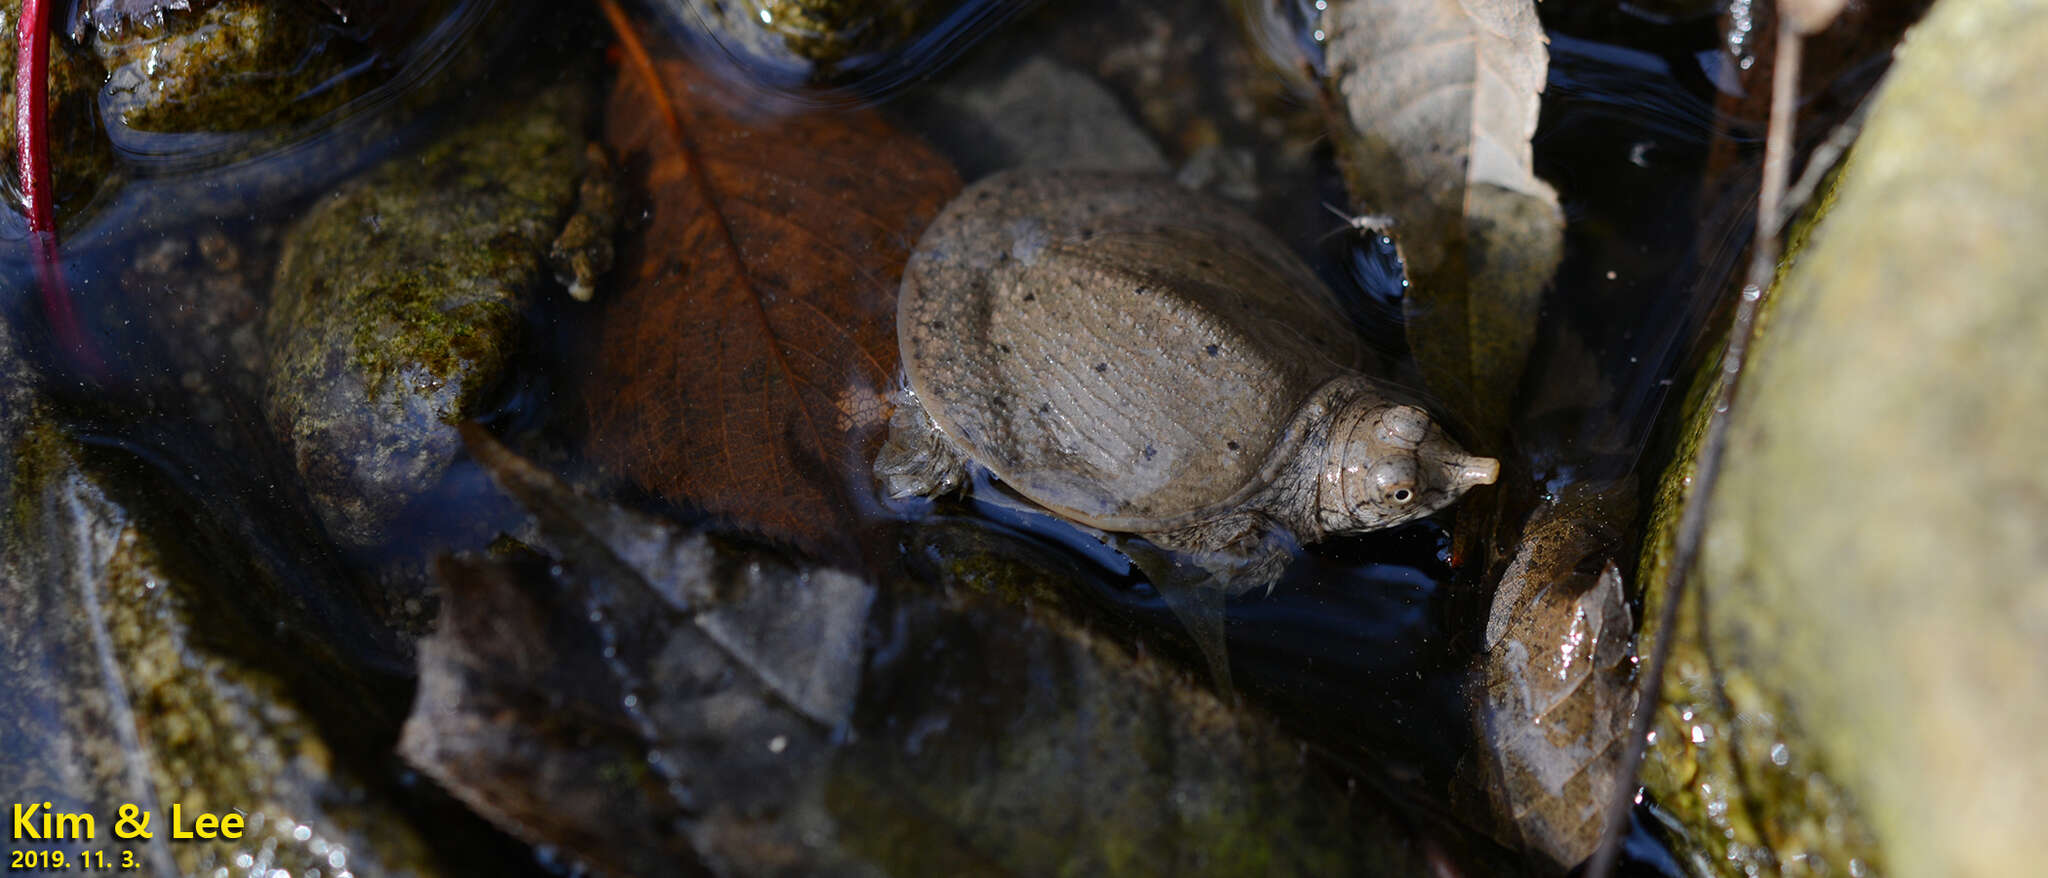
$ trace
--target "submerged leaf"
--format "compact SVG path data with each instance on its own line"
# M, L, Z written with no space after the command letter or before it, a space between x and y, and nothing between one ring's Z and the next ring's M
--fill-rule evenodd
M1409 341L1429 385L1477 428L1495 434L1505 425L1522 366L1532 343L1541 294L1561 260L1563 219L1554 189L1534 175L1531 145L1548 58L1532 0L1346 0L1332 4L1323 21L1342 169L1358 210L1394 218L1413 285L1406 299Z
M1130 651L1034 596L1072 588L1070 571L982 528L933 523L907 536L910 572L935 582L892 581L886 594L863 578L728 544L584 497L472 428L468 447L502 485L532 511L551 560L516 551L508 562L445 561L441 627L420 649L421 688L399 748L404 758L502 827L595 874L1014 874L1190 875L1424 873L1432 860L1473 863L1467 874L1513 874L1482 844L1408 823L1374 792L1338 784L1275 724L1221 702L1161 660Z
M1610 483L1582 483L1566 489L1558 500L1538 508L1525 525L1522 538L1496 592L1487 625L1474 711L1481 737L1480 760L1484 773L1477 781L1512 825L1497 834L1547 855L1559 866L1570 867L1589 855L1602 836L1606 806L1625 777L1620 761L1637 697L1626 661L1633 627L1616 558L1624 551L1636 506L1636 480L1632 477Z
M893 321L896 281L920 231L960 186L952 166L918 139L894 130L867 110L766 119L720 103L718 83L684 61L662 60L623 74L608 112L606 138L650 201L645 228L620 259L623 287L599 319L596 354L581 395L588 409L591 453L648 491L697 505L748 530L843 559L852 554L851 507L868 499L868 462L888 409L884 396L895 382L897 347ZM647 61L630 39L628 56Z

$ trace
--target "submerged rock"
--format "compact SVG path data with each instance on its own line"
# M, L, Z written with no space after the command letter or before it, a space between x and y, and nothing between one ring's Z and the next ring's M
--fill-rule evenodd
M60 221L86 204L96 194L112 186L110 178L115 156L97 124L97 94L105 72L91 51L60 39L50 40L48 102L49 120L47 129L55 202ZM22 0L0 0L0 22L4 22L4 39L0 39L0 112L8 124L0 125L0 155L9 169L18 167L15 121L18 96L15 91L17 66L14 24L18 22ZM18 212L19 194L9 188L8 200Z
M876 90L888 89L942 64L987 30L1027 5L1019 0L664 0L656 5L680 28L715 45L716 53L737 65L752 80L771 87L857 86Z
M174 132L247 130L309 119L349 100L366 87L365 77L343 75L362 62L362 51L346 52L334 23L317 18L315 5L274 0L223 0L190 10L166 10L128 25L95 28L89 43L107 71L101 106L113 124L139 131Z
M293 874L344 867L359 874L442 875L442 852L468 843L435 834L418 811L398 806L389 783L364 770L365 730L388 726L388 696L337 670L332 652L290 641L306 618L241 577L233 563L219 564L192 538L199 525L130 499L138 477L68 439L32 393L5 326L0 327L0 539L0 664L8 673L0 690L0 799L92 814L103 839L110 839L118 806L133 803L153 813L153 839L120 843L148 874L206 874L214 870L284 869ZM240 813L248 825L242 838L171 842L167 824L171 804L183 806L188 827L195 812ZM302 696L311 685L327 698L325 714L309 708ZM9 849L30 844L11 837Z
M1684 828L1684 850L1705 875L1787 871L1985 876L2035 873L2048 858L2037 804L2048 775L2048 563L2048 469L2040 464L2048 429L2048 316L2038 292L2048 269L2048 178L2038 157L2048 152L2048 22L2033 2L1944 0L1907 36L1829 204L1774 292L1730 417L1729 442L1693 587L1681 615L1645 782L1652 799ZM1690 450L1665 478L1644 581L1661 582L1690 473ZM1695 388L1692 443L1705 423L1710 388ZM1654 619L1664 595L1651 593L1645 613Z
M265 410L290 448L330 530L345 543L368 546L383 540L387 523L415 497L432 488L460 447L453 425L475 414L499 381L517 339L522 309L551 276L546 254L576 203L585 145L582 133L593 104L590 83L572 74L522 103L517 111L489 113L415 155L393 159L317 204L287 235L264 333L271 356Z
M394 140L401 120L449 95L451 85L476 80L531 5L525 0L447 0L410 4L284 0L90 0L52 10L49 133L59 219L71 226L83 207L114 207L114 194L133 184L173 185L186 171L214 172L249 159L269 159L288 168L239 168L236 175L210 176L166 198L186 214L220 202L220 216L244 216L247 200L275 204L319 187L372 157ZM14 113L14 41L0 39L0 110ZM0 0L0 11L11 34L21 0ZM12 126L3 126L0 148L14 150Z
M1094 78L1039 53L995 71L978 66L944 83L930 98L933 138L968 181L1006 168L1066 168L1157 173L1170 171L1165 158L1146 131L1122 109L1115 95Z
M999 104L1026 86L999 82L1005 59L1019 59L1012 76L1039 79L1050 89L1075 89L1073 99L1045 118L1038 136L1055 149L1019 155L1018 166L1152 170L1138 163L1155 150L1182 185L1231 199L1299 250L1324 238L1335 225L1313 205L1328 198L1326 171L1317 151L1327 147L1325 125L1315 101L1287 92L1282 78L1267 74L1236 27L1226 0L1109 0L1097 3L1065 4L1019 20L965 60L961 76L940 78L937 90L982 101L989 111L1027 112L1048 96ZM1120 129L1132 120L1152 149L1140 149L1131 135L1106 128L1093 138L1080 125L1098 117ZM985 166L968 157L960 166L971 181ZM1097 150L1126 161L1075 160ZM1024 59L1045 58L1057 67Z

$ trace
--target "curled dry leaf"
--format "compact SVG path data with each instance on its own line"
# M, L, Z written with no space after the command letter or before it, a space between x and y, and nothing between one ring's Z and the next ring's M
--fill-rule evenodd
M854 552L850 511L871 496L868 469L899 361L893 320L896 282L920 231L961 185L951 165L922 141L893 129L872 112L851 111L768 118L721 103L719 83L684 60L650 60L623 28L628 60L607 112L606 140L648 198L647 224L621 255L619 292L600 317L593 364L582 389L593 455L648 491L696 505L745 529L844 561Z
M1409 341L1427 381L1460 415L1488 434L1497 435L1506 423L1516 383L1532 342L1541 295L1561 259L1563 219L1555 191L1534 174L1531 144L1548 63L1545 39L1531 0L1337 0L1326 13L1328 80L1342 168L1358 211L1392 216L1412 283L1406 302Z

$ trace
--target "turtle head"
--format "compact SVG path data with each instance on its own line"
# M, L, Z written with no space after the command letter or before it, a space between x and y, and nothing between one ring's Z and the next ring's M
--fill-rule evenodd
M1471 487L1494 483L1500 470L1497 459L1467 455L1422 408L1369 398L1353 401L1338 412L1331 423L1328 445L1318 479L1316 499L1317 523L1325 534L1381 529L1423 517L1448 506Z

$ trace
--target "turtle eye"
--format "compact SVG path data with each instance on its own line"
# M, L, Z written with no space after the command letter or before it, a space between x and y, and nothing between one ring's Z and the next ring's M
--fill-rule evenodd
M1403 507L1415 501L1419 495L1416 472L1412 461L1395 460L1383 463L1371 474L1377 502L1396 507Z

